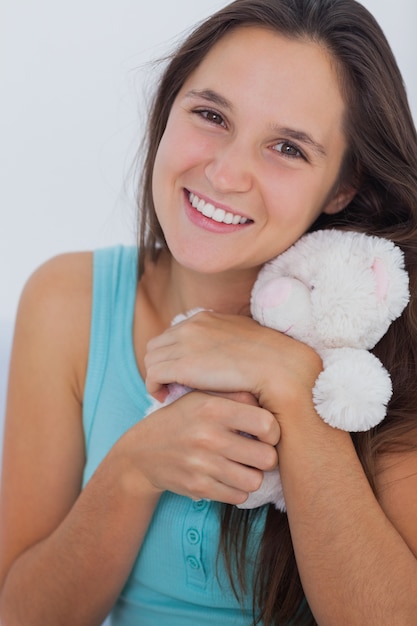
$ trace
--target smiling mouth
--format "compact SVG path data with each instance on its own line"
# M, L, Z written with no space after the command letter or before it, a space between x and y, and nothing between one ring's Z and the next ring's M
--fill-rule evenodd
M222 223L230 225L246 224L247 223L252 221L240 215L228 212L221 208L217 207L210 203L205 202L204 200L199 198L196 194L189 192L189 201L192 206L204 216L218 223Z

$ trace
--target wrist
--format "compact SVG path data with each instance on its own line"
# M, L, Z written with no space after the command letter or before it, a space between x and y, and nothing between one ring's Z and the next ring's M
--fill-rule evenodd
M130 433L128 432L118 441L108 454L106 461L111 479L114 483L114 487L122 498L139 502L142 506L144 502L148 502L152 506L156 506L163 490L152 484L146 474L142 469L140 463L140 450L137 451L129 445Z
M271 333L268 352L263 354L259 364L256 395L261 406L272 412L280 422L287 419L292 422L305 414L310 419L315 418L320 419L316 413L313 401L313 388L317 379L323 368L322 359L311 347L272 330Z

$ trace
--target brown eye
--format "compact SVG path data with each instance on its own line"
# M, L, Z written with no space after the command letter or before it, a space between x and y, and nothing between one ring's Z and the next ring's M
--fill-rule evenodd
M274 146L274 150L288 157L293 158L303 157L302 153L297 147L292 144L288 142L282 141Z
M205 119L211 123L217 125L221 126L225 126L225 123L223 117L219 114L214 111L208 110L201 110L197 112Z

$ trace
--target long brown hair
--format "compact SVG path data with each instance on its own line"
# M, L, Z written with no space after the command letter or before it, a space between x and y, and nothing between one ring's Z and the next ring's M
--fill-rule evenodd
M140 201L141 226L140 243L140 266L143 270L145 254L154 259L159 247L167 247L155 213L152 195L152 176L155 157L173 103L184 82L198 66L215 43L234 28L245 26L262 26L291 38L315 41L328 50L335 64L346 105L345 132L348 146L340 176L340 182L355 186L357 193L348 206L339 214L320 217L311 229L334 227L358 230L389 238L402 247L410 279L412 299L404 314L396 321L374 350L391 373L394 391L386 419L372 431L352 435L360 459L375 494L376 459L379 454L416 445L417 356L416 347L417 313L415 300L417 273L417 137L400 73L386 38L370 13L355 0L235 0L197 27L170 59L160 81L150 115ZM271 506L268 510L263 538L259 549L254 594L254 622L272 626L295 620L296 624L316 624L306 603L298 574L286 515L277 511ZM232 581L237 593L245 587L244 546L256 513L225 505L222 520L222 547L231 571L240 571L240 580ZM231 566L235 559L239 564L238 569Z

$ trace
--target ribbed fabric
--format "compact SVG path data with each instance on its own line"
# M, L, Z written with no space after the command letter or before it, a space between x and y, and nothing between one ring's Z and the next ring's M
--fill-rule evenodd
M219 533L219 503L204 501L195 501L167 492L161 498L128 581L112 614L112 626L212 626L218 624L224 626L246 626L251 624L251 593L245 600L243 608L238 603L232 591L221 559L217 560ZM93 303L89 360L84 403L84 423L87 459L84 476L84 484L88 481L101 461L121 435L143 417L150 403L144 384L137 367L132 339L133 320L137 279L137 254L135 248L120 247L96 251L94 258ZM258 546L264 523L263 514L253 531L252 551Z

